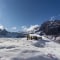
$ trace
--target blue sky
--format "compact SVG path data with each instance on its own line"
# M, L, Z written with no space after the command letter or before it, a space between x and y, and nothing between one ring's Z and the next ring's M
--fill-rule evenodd
M21 30L21 26L28 26L38 24L39 25L45 21L51 19L55 17L59 19L60 19L58 16L60 16L60 0L0 0L0 24L6 27L8 27L6 28L10 31L17 31Z

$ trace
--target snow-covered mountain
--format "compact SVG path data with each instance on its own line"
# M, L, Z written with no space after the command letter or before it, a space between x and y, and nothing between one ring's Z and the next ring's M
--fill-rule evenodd
M27 28L28 27L24 27L23 31L24 29L24 33L36 33L42 35L40 34L45 35L43 34L50 35L60 35L60 20L49 20L44 22L40 25L33 25Z
M6 28L2 29L0 27L0 37L6 37L13 38L24 37L26 35L24 33L18 32L10 32L5 29Z
M23 33L27 34L30 33L39 33L40 35L40 25L31 25L31 26L27 28L28 27L23 27Z
M59 35L60 33L60 20L53 20L49 21L45 21L44 24L43 22L40 28L40 30L44 32L45 34L50 35Z
M60 20L54 20L50 21L47 21L40 25L33 25L29 27L23 27L23 30L20 32L10 32L6 30L7 29L2 26L0 26L0 37L21 37L25 36L29 33L37 34L42 35L40 34L44 35L42 34L51 35L59 35L60 33Z

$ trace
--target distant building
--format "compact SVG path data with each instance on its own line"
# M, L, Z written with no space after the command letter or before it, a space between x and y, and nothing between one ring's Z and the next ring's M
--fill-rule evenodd
M33 40L34 39L35 40L42 39L42 36L35 34L28 34L27 36L27 40Z

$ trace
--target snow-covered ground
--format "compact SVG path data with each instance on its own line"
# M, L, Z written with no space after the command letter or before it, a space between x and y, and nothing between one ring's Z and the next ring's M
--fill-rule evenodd
M0 38L0 60L60 60L60 44L54 42L49 40L46 38L45 38L42 40L26 40L26 38Z

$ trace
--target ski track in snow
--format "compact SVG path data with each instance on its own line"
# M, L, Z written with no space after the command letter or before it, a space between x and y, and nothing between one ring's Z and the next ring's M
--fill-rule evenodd
M0 60L60 60L60 44L54 42L49 40L47 40L44 38L46 40L26 40L26 38L0 38Z

